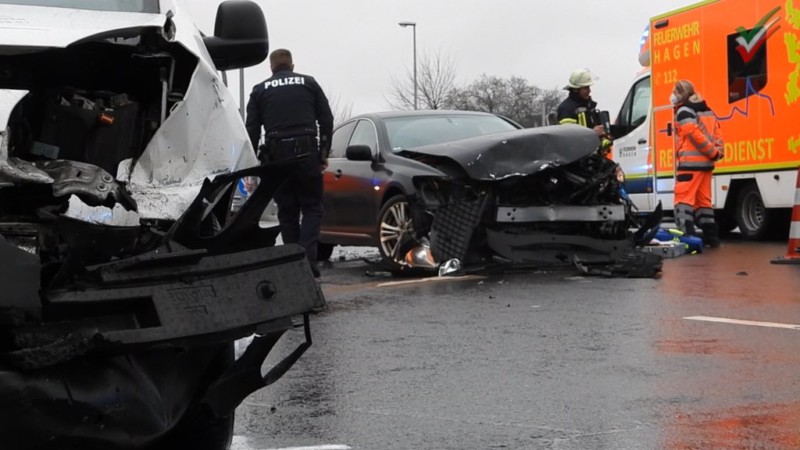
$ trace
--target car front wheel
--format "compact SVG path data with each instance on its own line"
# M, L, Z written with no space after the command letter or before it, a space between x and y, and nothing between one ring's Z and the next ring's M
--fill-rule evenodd
M392 269L398 270L405 265L405 256L401 250L401 246L407 237L413 237L414 230L409 203L404 195L395 195L388 200L383 206L379 214L379 252L384 261Z

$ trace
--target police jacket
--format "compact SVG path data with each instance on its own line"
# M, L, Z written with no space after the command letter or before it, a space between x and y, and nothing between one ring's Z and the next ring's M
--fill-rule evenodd
M587 127L592 128L600 124L595 112L597 107L597 103L590 99L582 99L575 91L571 91L569 95L559 106L557 110L557 119L559 124L576 124Z
M326 159L328 155L333 125L333 116L326 96L314 78L308 75L300 74L287 69L279 69L268 79L254 86L247 107L246 127L253 146L257 150L262 126L265 130L265 139L283 139L301 136L319 136L321 158Z
M715 166L714 162L724 157L724 145L720 126L714 114L703 99L699 102L685 102L675 107L675 126L677 138L677 171L712 171Z

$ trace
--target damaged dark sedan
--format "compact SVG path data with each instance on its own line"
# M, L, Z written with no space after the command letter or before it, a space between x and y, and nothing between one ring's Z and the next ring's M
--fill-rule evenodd
M598 135L585 127L564 125L522 130L514 123L492 114L452 111L429 111L363 115L341 126L334 135L333 157L326 175L326 211L322 242L326 244L377 245L385 266L394 272L413 267L435 268L450 260L466 266L498 261L519 264L565 264L619 261L634 248L636 237L629 229L637 224L621 188L623 176L617 164L598 153Z

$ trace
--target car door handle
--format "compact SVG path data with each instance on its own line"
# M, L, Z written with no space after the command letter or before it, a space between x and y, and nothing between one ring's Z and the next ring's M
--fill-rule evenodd
M341 177L343 174L341 169L337 169L334 173L334 177L337 179Z
M647 144L647 140L643 138L642 137L639 141L638 139L638 144L641 145Z

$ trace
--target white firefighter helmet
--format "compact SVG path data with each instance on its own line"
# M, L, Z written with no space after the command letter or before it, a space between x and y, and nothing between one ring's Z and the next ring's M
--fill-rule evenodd
M593 85L597 79L593 73L588 69L584 68L572 72L569 78L569 82L564 88L565 90L574 89L578 89L583 87L587 87Z

